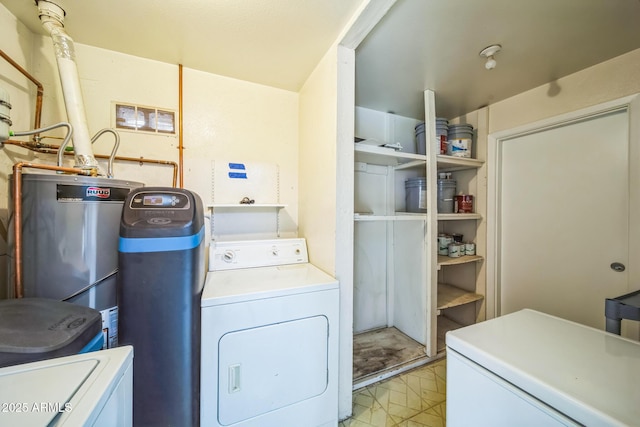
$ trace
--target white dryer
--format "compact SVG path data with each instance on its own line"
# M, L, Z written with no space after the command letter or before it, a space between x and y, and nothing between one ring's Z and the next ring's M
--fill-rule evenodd
M130 345L116 348L0 368L0 425L5 426L37 427L52 426L128 427L132 426L133 349Z
M201 425L208 426L258 427L273 426L336 426L338 421L338 344L339 288L337 280L308 262L305 239L277 239L271 240L228 242L213 242L210 251L210 263L202 298Z

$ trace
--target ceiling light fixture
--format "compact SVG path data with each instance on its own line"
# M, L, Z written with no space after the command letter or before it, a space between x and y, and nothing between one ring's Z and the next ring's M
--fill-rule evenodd
M495 54L501 50L501 45L496 44L487 47L482 50L479 54L482 58L487 58L487 62L485 64L485 68L488 70L495 68L496 64L494 57Z

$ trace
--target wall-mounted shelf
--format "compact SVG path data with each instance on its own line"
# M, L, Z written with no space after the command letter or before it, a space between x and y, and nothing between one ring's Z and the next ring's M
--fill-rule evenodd
M457 287L448 284L440 283L438 284L437 303L437 310L442 310L470 303L481 300L485 297L482 296L473 292L466 291Z
M437 351L440 352L444 351L446 348L446 332L453 330L458 329L464 326L444 316L438 316L437 327Z
M438 255L438 271L443 266L457 265L462 264L482 261L484 258L478 255L466 255L459 257L451 257L443 255Z
M448 214L437 214L437 220L442 221L468 220L477 220L482 219L482 215L478 213L452 213Z
M258 209L262 208L266 209L269 208L280 209L288 207L284 204L209 204L205 207L212 209Z
M354 213L354 221L420 221L426 221L427 217L426 214L400 212L396 212L395 215L377 215L366 213Z
M210 214L211 240L246 240L280 238L281 217L288 218L283 212L287 205L281 202L279 165L272 163L236 161L219 159L212 161L211 180L211 197L205 202ZM244 201L253 203L240 203Z
M439 172L448 172L460 170L471 169L476 169L482 167L485 161L472 158L455 157L451 156L443 155L437 155L436 157L437 167Z
M416 167L420 166L423 167L427 159L425 155L398 151L388 148L355 143L355 161L369 164L373 164L387 166L402 166L403 168Z

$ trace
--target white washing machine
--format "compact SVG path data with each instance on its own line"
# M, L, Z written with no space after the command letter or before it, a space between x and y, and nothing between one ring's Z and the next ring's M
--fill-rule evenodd
M129 346L110 349L0 368L0 425L5 426L38 427L75 427L79 426L104 427L132 427L133 348Z
M336 426L338 422L338 346L339 286L337 280L308 262L306 242L303 238L231 242L211 242L209 268L202 296L201 422L202 426L267 427L297 427Z
M451 427L481 426L500 427L521 426L525 427L558 426L623 426L640 425L640 343L609 333L532 310L526 309L447 333L447 425Z

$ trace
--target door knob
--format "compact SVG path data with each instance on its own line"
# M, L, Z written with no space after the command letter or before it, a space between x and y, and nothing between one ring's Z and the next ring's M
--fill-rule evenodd
M617 262L613 262L610 266L611 269L617 272L623 272L625 269L626 268L624 264Z

